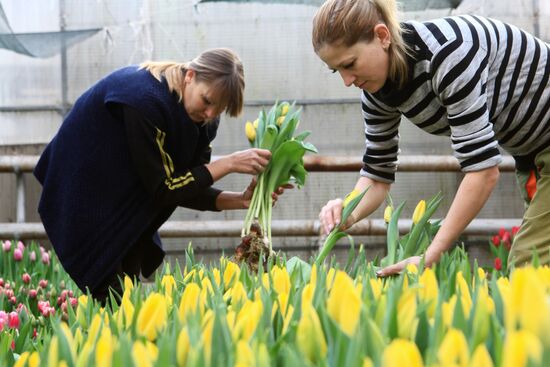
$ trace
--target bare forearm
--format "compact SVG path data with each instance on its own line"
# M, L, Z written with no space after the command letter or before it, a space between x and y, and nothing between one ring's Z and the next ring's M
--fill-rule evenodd
M216 208L219 210L245 209L247 208L246 204L247 202L244 197L242 192L237 192L223 191L217 196L216 201Z
M385 199L390 189L391 185L387 183L378 182L366 177L361 177L357 182L355 186L355 190L362 192L365 188L370 187L361 201L350 217L353 223L355 223L368 216L380 206Z
M450 249L453 244L467 226L476 216L485 204L494 188L498 180L499 175L498 166L480 171L467 173L461 183L445 219L440 229L432 242L428 248L425 255L425 259L427 266L438 261L442 253Z

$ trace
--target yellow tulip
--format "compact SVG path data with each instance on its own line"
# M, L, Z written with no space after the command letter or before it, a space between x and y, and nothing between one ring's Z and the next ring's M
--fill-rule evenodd
M270 355L269 357L269 352L265 343L259 343L256 348L257 362L256 366L259 367L267 367L271 366Z
M95 344L87 343L86 342L80 351L79 349L76 365L76 367L82 367L89 366L90 364L90 357L95 347Z
M360 295L355 287L351 278L344 271L337 271L335 277L334 283L327 301L327 312L332 319L338 324L342 331L352 337L359 321L361 305L361 300Z
M415 209L413 213L412 220L414 224L417 224L424 214L426 209L426 204L425 200L420 200Z
M478 277L481 281L485 281L486 279L486 274L484 270L482 269L484 268L478 267L477 269Z
M190 345L190 339L186 327L180 331L177 341L177 347L176 351L177 355L177 362L179 367L183 367L186 365L187 359L189 353Z
M152 293L146 299L139 312L136 325L136 329L139 335L143 335L149 340L155 340L159 332L166 326L167 320L167 302L164 296L158 293Z
M76 347L73 335L69 327L66 323L62 322L60 325L61 334L65 339L69 348L70 355L72 360L76 360Z
M237 342L236 351L236 365L239 366L244 366L242 367L248 366L252 367L256 366L256 362L254 353L248 343L242 340Z
M296 332L296 342L301 353L310 361L315 364L316 362L324 359L327 353L327 345L320 321L316 311L312 306L306 306L303 310Z
M274 266L271 271L271 275L274 289L278 294L283 293L289 293L291 289L290 277L286 269L287 268L282 268L278 266Z
M277 118L276 121L277 126L281 127L283 123L285 120L286 116L281 116Z
M438 300L438 285L436 276L434 271L430 268L425 268L418 281L421 286L419 290L419 296L420 300L428 304L427 314L429 318L434 317Z
M304 307L311 306L312 306L313 299L315 290L315 286L310 283L307 283L302 290L301 301L302 312L304 312Z
M116 316L117 321L117 325L120 330L127 329L132 325L133 318L135 309L132 303L129 298L128 293L125 291L121 301L121 304Z
M369 357L364 357L362 365L362 367L374 367L374 365L372 361Z
M233 329L234 335L237 339L242 339L248 341L251 337L256 329L263 313L263 305L261 300L251 301L247 300L241 309L238 313L235 322L235 328Z
M503 355L503 367L520 367L527 366L529 360L539 364L541 363L543 348L541 341L532 333L525 330L513 331L509 332L506 338Z
M442 304L442 314L443 324L448 327L450 327L451 326L454 314L455 306L456 306L457 298L456 294L455 294L450 297L448 301L447 301Z
M24 351L19 357L19 358L13 366L14 367L21 367L25 366L29 357L29 353L28 351Z
M289 110L289 104L287 103L283 103L282 106L281 111L281 115L283 115L283 116L287 114Z
M238 265L231 261L226 260L225 262L224 260L225 268L223 277L224 281L224 285L226 289L227 289L232 286L233 283L236 282L239 277L240 273L240 269Z
M326 290L329 291L331 290L333 285L336 272L337 271L333 268L330 268L327 273L326 280Z
M87 302L88 300L86 295L81 295L78 299L78 303L76 313L76 317L81 327L86 328L88 327L88 321L86 316Z
M182 296L178 310L178 317L182 323L186 324L188 317L196 317L193 315L202 315L204 310L204 305L200 298L201 288L195 283L188 283L185 288Z
M139 340L134 342L132 349L132 358L135 366L140 367L152 367L156 359L150 354L146 346Z
M444 337L437 353L438 361L444 366L452 365L454 366L467 367L469 362L469 351L467 342L463 333L456 329L450 329Z
M547 265L543 265L545 266L541 266L536 269L537 274L537 278L541 281L544 286L546 294L550 293L550 267Z
M412 274L418 274L418 269L416 265L411 263L409 264L407 264L406 269L407 273Z
M228 295L231 299L231 305L234 307L240 308L240 305L244 303L248 298L246 291L243 285L240 281L237 281L229 291L228 289Z
M124 292L128 291L132 291L134 288L133 280L127 275L125 275L124 280Z
M201 337L201 341L203 346L204 356L206 360L206 366L210 365L212 345L212 337L214 322L214 318L215 316L212 310L208 310L205 314L203 322ZM187 357L190 358L190 355Z
M343 207L345 207L355 198L360 194L360 191L356 189L353 189L352 191L345 196L343 203Z
M112 364L114 345L113 347L114 341L110 329L104 327L97 342L95 353L95 361L97 366L101 366L110 367Z
M86 341L86 344L96 345L95 344L98 336L103 324L103 320L99 314L95 314L92 319L89 330L88 331L88 337Z
M490 323L490 315L494 313L495 309L495 305L493 300L489 295L487 288L480 286L477 292L477 301L475 307L473 319L473 328L474 342L484 342L487 338L489 333Z
M176 282L173 276L171 275L164 275L161 280L161 284L165 291L165 296L169 298L171 302L172 292L175 287L176 289Z
M494 365L491 357L485 345L484 344L480 344L475 350L470 361L469 367L493 367Z
M256 137L256 130L252 122L248 121L247 121L245 125L245 132L246 136L251 143L255 141Z
M393 209L390 205L386 206L386 207L384 211L384 219L385 223L389 223L391 219L391 217L393 213Z
M369 281L370 286L372 293L374 297L374 301L378 301L382 292L382 286L383 288L382 280L379 278L370 278Z
M536 270L532 267L516 268L510 278L510 285L509 294L503 298L505 306L505 326L508 331L514 330L518 327L530 332L539 337L550 345L550 309L547 300L548 295L545 292L545 286L537 276Z
M259 119L255 119L253 123L253 127L256 129L258 128L259 124Z
M40 365L40 355L38 354L39 353L35 351L31 353L29 358L28 367L39 367Z
M382 361L382 366L387 367L401 367L405 366L410 367L423 367L423 361L420 353L416 345L412 341L400 339L395 339L383 350Z
M51 339L49 348L48 353L48 366L57 366L59 361L59 344L58 337L54 335Z
M456 288L457 292L460 292L460 299L464 314L467 318L469 316L472 306L472 300L470 292L468 285L463 276L461 271L458 271L456 275Z
M220 274L220 270L218 268L214 268L212 271L213 276L215 283L216 281L217 286L220 286L221 278Z
M401 295L399 299L397 309L398 331L399 338L413 340L416 333L416 329L418 324L418 320L416 316L416 311L417 307L416 300L416 290L412 288L407 288Z
M311 268L310 278L309 283L315 286L317 282L317 265L314 263Z

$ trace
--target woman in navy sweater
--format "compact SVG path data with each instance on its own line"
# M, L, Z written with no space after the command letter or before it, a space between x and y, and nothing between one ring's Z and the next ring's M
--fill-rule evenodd
M509 263L520 265L528 263L535 251L542 263L550 263L550 153L550 48L546 43L514 26L499 21L478 16L456 16L425 22L397 22L395 0L328 0L319 10L313 22L313 45L316 53L334 72L338 72L347 86L360 88L366 141L366 149L363 159L364 166L355 187L360 190L371 187L346 226L353 224L371 213L382 204L393 180L397 165L400 119L404 116L427 133L449 136L454 153L465 174L442 226L424 255L427 266L438 260L443 252L449 249L468 224L479 212L495 187L499 177L500 147L515 157L518 181L527 205L522 224L512 246ZM319 216L324 229L327 233L341 218L342 199L328 201ZM409 263L419 263L421 257L413 257L380 271L380 276L398 273Z
M39 207L39 212L49 238L63 266L83 291L88 288L94 298L104 302L111 287L120 292L119 277L126 274L132 277L150 276L162 261L164 254L157 230L169 217L177 206L210 211L247 208L254 184L241 193L216 190L212 184L229 173L259 174L269 162L270 151L251 149L234 153L211 162L211 141L215 138L221 112L237 117L242 110L244 85L243 68L239 58L229 49L211 49L187 63L150 63L122 68L103 78L81 96L42 155L34 173L43 186Z

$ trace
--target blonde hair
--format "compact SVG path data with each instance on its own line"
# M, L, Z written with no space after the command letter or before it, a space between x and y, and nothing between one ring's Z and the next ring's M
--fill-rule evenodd
M403 30L400 25L397 16L397 5L395 0L327 0L317 12L313 21L312 43L316 54L324 45L334 45L340 43L349 48L360 41L370 42L374 37L374 28L377 24L384 23L389 30L391 41L389 49L389 79L396 83L399 89L403 88L407 80L409 68L407 62L407 56L410 52L402 37Z
M184 81L187 70L194 70L196 81L205 83L212 87L221 106L225 106L225 110L230 116L235 117L241 113L243 107L244 93L244 89L245 85L243 67L239 58L232 50L225 48L216 48L204 52L190 62L183 63L169 62L144 62L139 67L146 69L159 81L165 79L171 92L176 92L182 101L185 85Z

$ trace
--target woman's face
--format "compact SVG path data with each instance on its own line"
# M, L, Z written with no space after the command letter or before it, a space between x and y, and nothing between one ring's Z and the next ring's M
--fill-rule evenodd
M194 122L201 123L210 121L222 113L225 108L220 105L212 88L206 83L197 81L195 72L192 70L187 70L185 78L185 85L183 103L186 111L189 116Z
M335 72L339 72L344 82L347 87L353 85L370 93L374 93L380 90L384 85L388 77L389 65L389 57L386 49L389 45L388 42L376 36L369 42L360 41L353 45L348 47L340 43L329 45L324 45L318 52L319 57L326 63L329 68Z

